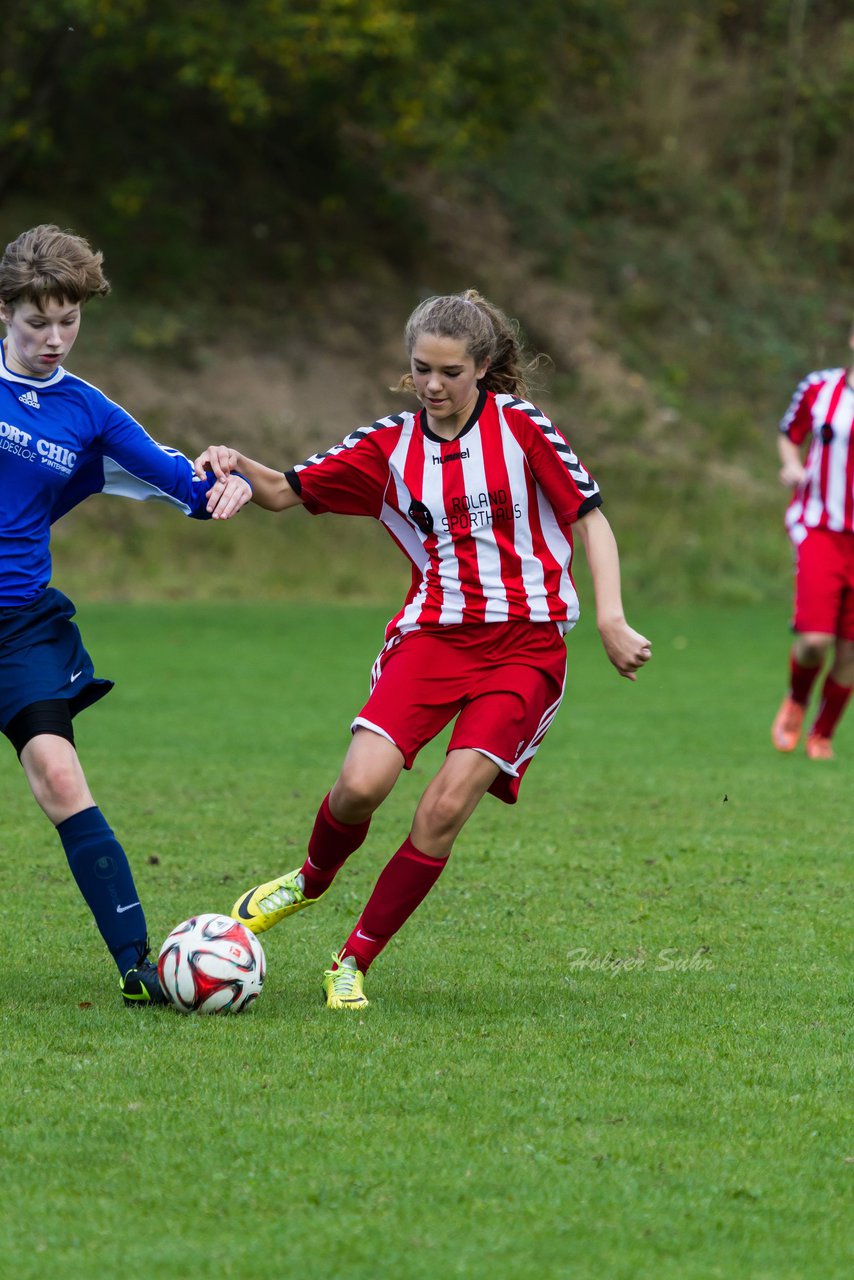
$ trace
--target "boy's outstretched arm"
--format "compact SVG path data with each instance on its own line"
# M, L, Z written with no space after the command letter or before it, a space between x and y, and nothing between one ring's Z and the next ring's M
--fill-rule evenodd
M648 639L631 628L625 619L621 597L619 557L616 541L608 521L598 507L577 521L576 527L584 546L592 577L596 602L597 624L604 648L611 662L622 676L634 681L638 669L651 658L651 645Z
M271 469L227 446L210 446L195 459L194 466L197 475L204 476L206 472L213 472L216 478L214 485L208 492L207 508L214 518L228 519L236 509L233 496L228 492L228 482L232 472L238 472L248 480L252 487L252 501L267 510L281 511L301 504L301 498L290 485L282 472Z

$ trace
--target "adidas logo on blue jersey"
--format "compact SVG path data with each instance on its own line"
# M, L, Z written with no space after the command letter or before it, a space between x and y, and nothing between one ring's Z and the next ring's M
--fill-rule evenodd
M32 408L40 409L40 403L36 393L33 389L25 392L20 396L18 398L20 402Z

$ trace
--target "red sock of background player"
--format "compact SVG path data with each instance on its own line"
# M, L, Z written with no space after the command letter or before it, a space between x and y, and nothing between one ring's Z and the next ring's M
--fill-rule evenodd
M389 940L402 926L423 900L435 883L447 863L447 857L441 859L422 854L407 838L382 872L356 927L342 950L342 955L355 955L360 970L364 973Z
M359 824L345 824L338 821L330 812L328 794L320 806L308 845L308 856L301 869L304 880L304 893L307 898L317 898L328 889L339 869L351 854L362 845L367 835L370 824L370 818Z
M823 685L818 713L810 732L825 738L831 738L852 693L852 688L839 685L828 675Z
M806 666L800 663L792 654L789 661L790 680L790 697L801 706L806 706L809 700L812 689L821 668L821 664L814 666Z

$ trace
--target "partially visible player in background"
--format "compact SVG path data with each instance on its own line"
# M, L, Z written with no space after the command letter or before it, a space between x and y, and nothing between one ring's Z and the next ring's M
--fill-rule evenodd
M71 718L110 691L113 682L97 678L75 623L72 601L48 585L51 577L50 524L96 491L170 502L189 515L204 519L210 481L197 478L187 457L157 444L133 418L96 388L62 368L78 336L84 303L109 291L101 258L82 237L42 224L21 234L7 246L0 264L0 317L7 330L0 352L0 729L15 748L36 801L56 828L73 875L118 969L125 1004L164 1003L156 968L149 959L146 921L125 852L93 800L76 751ZM237 511L250 497L249 483L235 475L229 503ZM23 913L31 923L41 920L37 905Z
M806 755L813 760L833 759L832 739L854 687L854 428L854 363L850 366L811 373L800 383L779 429L780 481L794 490L786 515L786 525L795 550L794 640L789 658L789 688L771 728L772 743L781 752L793 752L800 738L812 689L830 653L833 654L821 691L817 713L806 736ZM808 444L805 461L802 456L804 444ZM854 351L854 330L849 341Z
M402 609L387 627L385 645L375 664L370 697L351 725L352 739L338 778L319 808L303 866L243 894L232 914L256 934L321 898L348 857L365 841L372 815L423 747L455 720L445 761L419 801L409 833L380 876L363 913L323 977L328 1008L357 1009L367 1004L363 974L435 884L464 825L487 791L510 804L561 703L566 669L565 635L578 619L578 602L570 571L574 533L582 539L593 576L599 630L606 653L620 674L630 679L650 657L650 643L627 624L622 608L617 544L600 507L600 491L559 430L525 396L526 361L513 322L471 289L464 294L427 299L410 316L404 335L411 368L399 387L415 393L423 408L387 416L283 474L247 459L224 446L213 446L196 460L197 471L213 470L223 485L235 469L249 476L256 504L276 512L304 504L309 511L369 516L380 521L412 565L412 584ZM212 489L209 509L228 516L230 501Z

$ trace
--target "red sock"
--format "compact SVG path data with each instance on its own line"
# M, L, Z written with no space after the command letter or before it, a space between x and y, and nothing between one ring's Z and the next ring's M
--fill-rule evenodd
M807 706L812 689L821 668L821 664L814 666L805 666L798 662L794 655L791 655L789 664L790 676L790 696L798 705Z
M852 692L852 688L839 685L828 675L823 685L818 713L815 721L810 732L826 738L831 738Z
M360 970L365 973L371 963L419 905L433 886L447 863L447 857L441 859L421 854L408 837L381 873L362 915L344 947L342 954L355 956Z
M301 869L304 879L304 892L307 898L316 898L328 889L339 869L353 852L361 846L367 835L370 824L370 818L361 823L347 824L339 822L330 812L328 794L320 806L308 845L308 855Z

